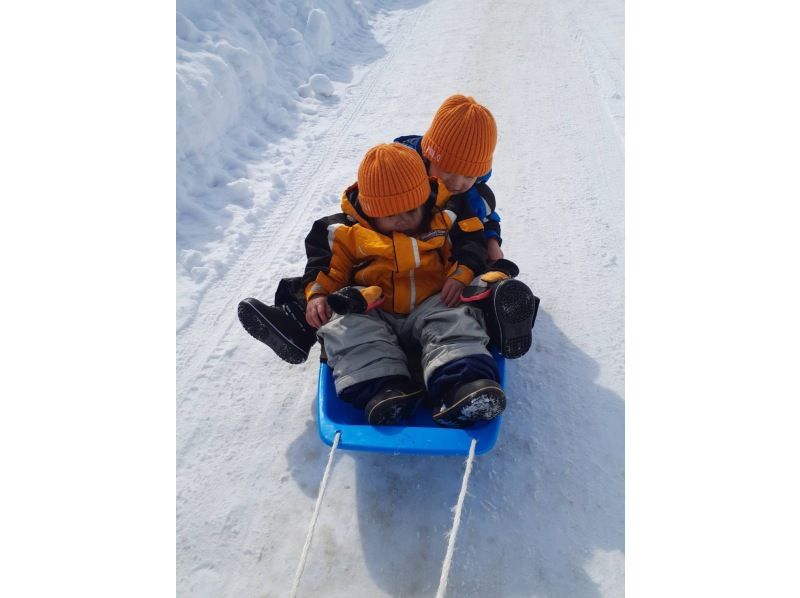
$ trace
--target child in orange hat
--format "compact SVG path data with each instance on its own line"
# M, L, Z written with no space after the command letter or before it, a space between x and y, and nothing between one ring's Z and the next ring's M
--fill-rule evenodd
M446 99L437 111L426 133L422 136L406 136L394 140L408 145L418 151L424 160L429 175L438 178L452 195L466 194L466 198L471 204L475 213L484 221L489 260L502 259L499 218L494 210L495 204L494 196L486 184L491 174L493 156L497 141L497 127L492 113L472 98L462 95L453 95Z
M476 284L467 289L451 280L442 289L442 302L452 307L463 299L483 308L487 316L486 324L493 342L504 356L514 358L524 355L531 345L531 331L538 303L528 287L513 277L519 272L514 264L503 258L500 219L495 210L495 197L486 182L491 175L492 159L497 139L496 123L490 111L470 97L456 94L446 99L437 111L430 126L424 136L403 136L394 140L415 150L430 175L438 178L443 184L438 187L437 205L442 206L445 202L465 203L482 222L491 271L483 273ZM310 309L304 308L309 286L317 271L317 255L326 253L326 244L315 245L310 234L305 244L309 259L305 275L301 278L281 280L275 295L275 306L268 306L254 298L247 298L239 304L239 318L249 333L272 348L283 359L292 363L303 363L316 340L316 329L329 319L332 312L326 302L318 302Z
M306 244L322 249L313 262L316 274L306 288L309 320L322 313L318 308L325 303L333 313L321 318L318 334L323 343L339 397L364 410L368 423L375 425L394 425L411 413L426 391L440 403L432 418L443 425L464 427L476 421L494 419L506 406L495 362L486 348L488 341L481 310L469 305L446 306L439 295L449 282L460 289L485 267L486 251L482 224L463 201L437 205L438 182L429 178L423 164L409 147L398 143L379 145L369 150L360 164L357 182L345 191L341 200L342 213L316 221ZM424 388L411 380L406 347L417 342L421 348Z

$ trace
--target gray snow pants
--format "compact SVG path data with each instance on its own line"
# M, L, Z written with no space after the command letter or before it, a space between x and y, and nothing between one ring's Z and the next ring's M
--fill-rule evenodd
M406 316L390 314L377 308L365 314L334 315L328 323L319 328L318 335L323 341L329 364L332 368L337 394L353 385L380 377L397 375L410 376L407 356L401 345L410 346L416 341L421 349L423 374L426 386L430 377L436 369L452 361L471 355L491 355L486 348L489 339L484 329L484 318L480 309L466 305L450 308L441 303L440 295L436 294L427 299Z

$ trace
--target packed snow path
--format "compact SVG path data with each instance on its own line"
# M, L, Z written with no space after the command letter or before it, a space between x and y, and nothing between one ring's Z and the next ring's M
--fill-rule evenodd
M177 584L180 597L278 597L289 593L328 452L317 436L314 409L317 349L301 367L285 364L240 329L235 306L245 295L271 300L278 278L302 272L304 235L315 218L338 210L339 193L354 179L360 159L368 148L400 134L423 133L441 100L455 92L471 95L491 109L498 123L499 141L491 183L503 221L504 250L542 301L530 354L508 364L508 406L496 450L475 460L448 585L449 596L563 596L592 598L622 595L624 551L623 141L624 137L623 2L542 1L464 2L456 0L406 1L375 19L370 44L346 39L353 62L349 79L339 81L333 73L334 94L324 99L315 118L302 121L249 165L247 177L255 195L270 200L250 215L256 225L226 269L191 302L180 323L177 341ZM462 458L392 456L338 452L300 588L299 596L431 596L435 593L463 468Z

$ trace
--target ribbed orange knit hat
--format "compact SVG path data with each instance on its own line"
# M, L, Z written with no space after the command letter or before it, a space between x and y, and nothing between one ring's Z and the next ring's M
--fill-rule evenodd
M421 145L424 156L445 171L471 177L483 175L491 169L493 155L497 140L497 130L495 121L490 111L470 97L459 95L453 95L445 100L436 113L428 130L422 138Z
M415 151L409 147L398 143L376 145L367 152L360 165L358 172L359 202L366 214L373 217L389 216L411 210L425 203L431 192L430 183L423 162Z

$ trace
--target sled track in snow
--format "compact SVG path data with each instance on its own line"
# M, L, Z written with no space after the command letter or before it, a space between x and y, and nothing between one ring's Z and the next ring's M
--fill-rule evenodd
M339 190L325 187L325 173L333 171L340 156L351 156L364 149L353 136L347 134L382 80L384 74L398 55L402 55L410 35L427 11L427 5L402 18L392 37L385 45L387 53L364 72L361 80L346 89L343 113L319 137L321 142L313 144L310 152L287 178L285 189L268 211L249 244L229 270L208 288L201 299L191 323L178 333L176 362L178 395L184 394L192 382L225 353L222 341L233 326L237 326L236 305L250 291L269 301L280 277L300 274L283 267L287 259L281 250L304 238L312 222L313 209L321 204L324 194L334 192L338 195ZM311 202L308 210L296 210L297 202Z

